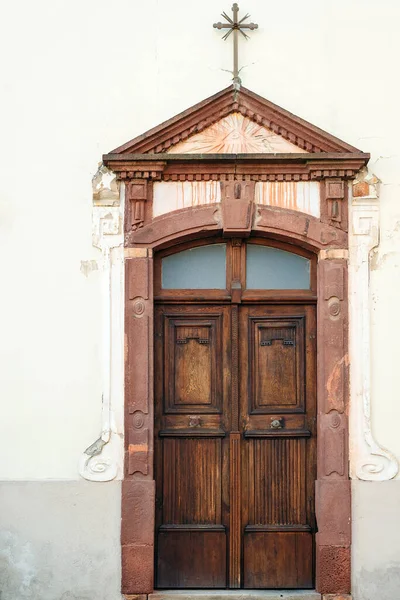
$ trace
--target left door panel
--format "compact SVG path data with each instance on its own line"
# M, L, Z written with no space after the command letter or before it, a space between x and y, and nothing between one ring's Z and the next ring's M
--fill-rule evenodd
M156 308L155 331L155 464L157 489L156 496L156 580L157 588L225 588L227 584L227 560L229 511L228 484L227 478L229 454L228 439L231 423L229 408L231 343L230 338L230 306L163 305Z

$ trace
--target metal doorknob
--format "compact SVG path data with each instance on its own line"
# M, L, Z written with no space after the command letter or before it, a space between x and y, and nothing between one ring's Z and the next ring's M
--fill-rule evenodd
M278 429L283 427L283 419L272 419L271 422L270 427L273 429Z

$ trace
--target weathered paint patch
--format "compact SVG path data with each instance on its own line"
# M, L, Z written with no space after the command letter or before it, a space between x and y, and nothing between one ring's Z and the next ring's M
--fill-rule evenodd
M100 268L99 267L98 264L96 260L84 260L86 261L81 261L81 265L80 270L82 274L86 277L88 277L91 272L96 271Z
M371 254L370 267L372 271L377 270L383 266L391 258L395 258L399 257L399 251L393 251L380 254L378 249L370 253ZM394 267L398 267L399 265L395 263Z
M221 202L221 187L219 182L215 181L187 181L183 182L157 182L154 184L153 201L153 217L155 217L180 209L210 204Z
M119 191L115 173L102 164L101 163L96 173L92 178L93 204L96 206L119 206Z
M278 182L257 182L255 188L255 202L258 204L299 211L316 217L320 217L320 187L318 182L292 182L280 181Z

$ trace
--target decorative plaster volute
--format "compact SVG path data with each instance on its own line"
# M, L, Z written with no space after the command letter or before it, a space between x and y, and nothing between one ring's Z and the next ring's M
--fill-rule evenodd
M379 181L368 173L367 169L363 169L354 182L350 213L350 221L351 225L349 246L350 252L349 277L350 337L350 392L351 396L350 423L351 469L352 475L360 479L373 481L393 479L398 471L398 465L394 456L374 440L371 428L371 371L370 310L370 252L379 244Z
M124 199L124 188L118 189L115 174L102 164L92 180L93 190L92 239L93 246L101 250L102 288L101 300L102 306L102 316L101 367L102 391L101 407L102 415L102 428L98 439L91 444L83 453L79 462L79 472L82 477L91 481L108 481L114 479L117 475L122 476L123 443L119 434L123 431L123 322L121 316L123 312L123 224L122 220Z

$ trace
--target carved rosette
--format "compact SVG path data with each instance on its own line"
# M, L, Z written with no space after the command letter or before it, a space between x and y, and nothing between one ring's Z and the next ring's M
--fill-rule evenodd
M354 182L350 214L351 221L349 278L350 316L351 379L350 383L351 403L351 462L352 474L362 480L379 481L392 479L398 473L398 464L395 457L386 449L380 446L373 437L371 429L371 363L370 330L370 290L369 286L370 270L370 251L379 244L379 214L378 181L375 177L370 176L365 168Z

